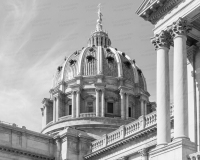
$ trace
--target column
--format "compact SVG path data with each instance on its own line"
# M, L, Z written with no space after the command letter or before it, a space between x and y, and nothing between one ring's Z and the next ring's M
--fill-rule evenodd
M97 89L96 90L96 117L99 117L100 116L99 111L99 91L101 90Z
M80 91L75 92L77 93L76 100L76 117L78 118L80 114Z
M75 96L76 92L77 91L72 91L72 118L75 118L76 116L76 107L75 109L76 105L76 101L75 98L76 94Z
M102 89L102 95L101 99L102 103L101 102L102 106L102 110L101 108L102 113L101 116L104 117L105 117L105 89Z
M170 46L170 34L166 31L161 31L161 33L153 38L152 42L154 45L157 52L157 145L165 145L171 141L170 137L171 133L170 120L170 95L169 76L169 56L168 54Z
M170 32L173 38L174 42L174 139L181 138L188 138L188 100L187 81L187 63L186 42L187 38L186 36L187 32L191 29L191 27L187 25L187 21L182 19L183 18L179 18L176 22L173 23L170 29Z
M126 119L130 118L129 117L129 94L126 93Z
M124 119L125 119L125 103L124 105L125 101L125 94L121 89L120 93L121 101L121 118Z
M57 98L53 97L53 123L57 122L56 121L56 99Z
M140 99L141 105L141 116L144 116L145 114L145 109L144 100L142 99Z
M59 119L60 115L60 106L61 108L60 103L60 98L61 98L59 94L58 94L56 98L56 113L55 118L56 116L56 123Z

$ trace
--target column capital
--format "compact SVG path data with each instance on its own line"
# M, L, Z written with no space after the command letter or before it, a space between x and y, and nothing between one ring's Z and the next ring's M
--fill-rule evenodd
M160 33L155 35L151 40L151 41L155 48L155 50L157 50L163 47L168 48L169 50L170 46L171 44L172 46L172 42L173 42L169 33L169 32L162 30Z
M191 29L192 31L192 25L188 23L188 22L187 20L180 17L175 23L174 21L172 25L168 27L168 30L172 37L173 38L178 37L176 36L182 35L186 36L189 32Z
M147 148L143 148L143 149L138 150L138 154L139 153L141 157L147 156L148 152L148 149Z

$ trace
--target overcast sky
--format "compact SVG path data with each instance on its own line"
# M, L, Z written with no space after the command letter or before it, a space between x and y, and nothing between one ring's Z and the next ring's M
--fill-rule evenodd
M148 90L151 95L150 100L155 102L156 98L156 53L150 39L153 35L153 25L137 16L135 12L142 2L141 0L124 0L122 1L110 0L43 0L0 0L0 120L26 126L29 130L41 131L41 113L42 101L45 97L49 98L49 92L52 82L52 78L57 68L64 60L64 58L75 51L87 46L87 41L91 33L95 28L97 17L97 4L102 3L103 25L103 29L107 31L111 40L113 47L128 54L131 58L136 60L137 65L141 68L147 81L147 86ZM169 57L172 58L171 52Z

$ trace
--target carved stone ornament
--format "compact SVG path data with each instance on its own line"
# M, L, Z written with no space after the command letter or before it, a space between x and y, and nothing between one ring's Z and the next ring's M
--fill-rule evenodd
M170 26L169 26L168 30L172 37L174 38L179 35L187 35L187 34L191 29L192 31L192 25L190 24L188 24L187 20L183 19L184 18L179 18L179 19Z
M92 55L88 55L86 58L88 63L93 62L95 59L96 58Z
M141 157L147 156L148 149L146 148L144 148L138 151L138 153L139 153Z
M170 48L170 46L172 43L172 41L168 32L167 31L163 31L163 30L159 33L161 34L156 34L155 37L152 38L151 41L153 45L154 45L156 50L160 48L161 47L165 47Z
M72 58L69 62L70 66L75 65L75 64L77 61L76 60L72 60Z

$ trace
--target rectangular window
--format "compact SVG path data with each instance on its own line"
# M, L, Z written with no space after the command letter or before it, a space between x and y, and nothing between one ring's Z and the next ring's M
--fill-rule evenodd
M129 107L128 110L128 116L131 117L132 117L131 114L131 107Z
M69 115L72 115L72 105L69 105Z
M108 102L107 105L107 113L113 113L113 103Z
M93 102L87 102L88 113L89 112L93 112Z

